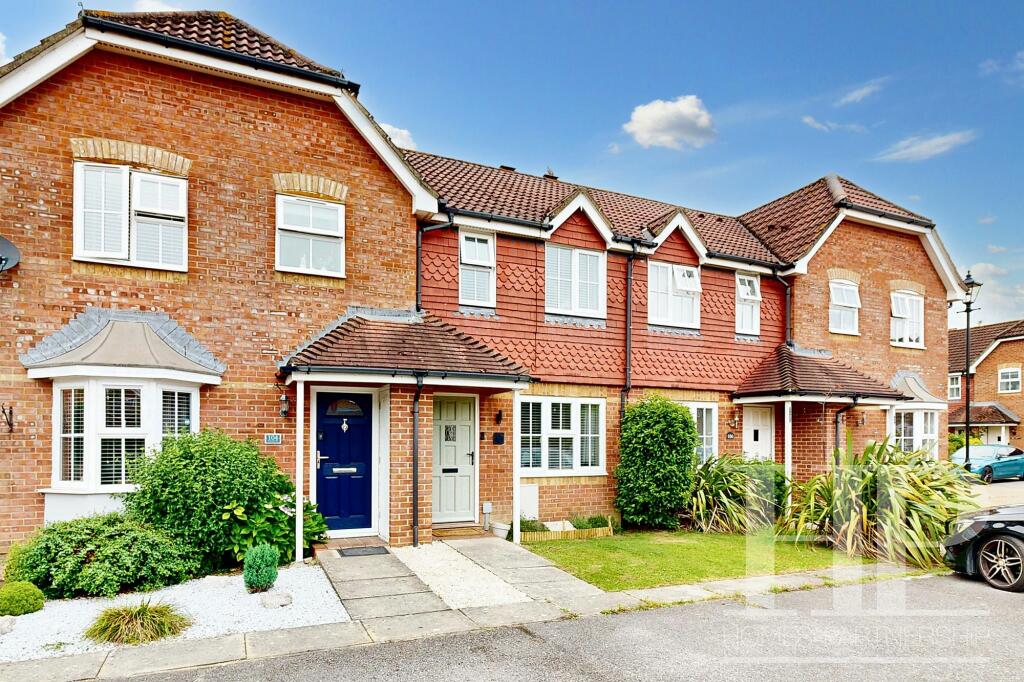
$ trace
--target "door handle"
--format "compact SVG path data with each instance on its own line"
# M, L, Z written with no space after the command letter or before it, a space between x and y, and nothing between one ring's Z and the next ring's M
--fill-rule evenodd
M317 457L317 469L319 470L321 467L321 463L325 460L330 459L329 457L321 455L319 450L316 451Z
M468 453L467 453L470 459L470 464L473 465L475 464L475 452L470 452Z

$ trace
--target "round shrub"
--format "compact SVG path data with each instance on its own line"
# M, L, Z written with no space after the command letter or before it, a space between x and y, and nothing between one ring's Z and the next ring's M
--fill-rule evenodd
M617 485L616 504L624 523L661 528L677 528L679 523L678 515L689 499L693 483L695 453L698 437L693 417L687 408L659 396L653 396L627 407L621 426L620 445L620 463L616 470Z
M261 592L269 590L274 584L278 575L278 564L280 556L278 549L270 544L261 544L253 547L246 552L243 567L243 575L245 584L249 592Z
M294 499L294 486L271 458L262 455L254 442L236 440L216 431L203 432L165 439L155 456L141 461L133 475L138 490L125 495L126 510L135 517L163 530L196 548L202 571L208 573L224 567L236 565L247 548L261 542L268 542L280 548L284 556L288 546L293 544L294 518L287 504Z
M37 611L43 608L45 599L42 591L30 582L17 581L6 583L0 587L0 616L18 616Z
M113 596L123 591L148 590L180 582L194 575L198 567L191 548L157 530L118 513L49 524L26 544L19 554L15 572L18 579L31 582L52 598L66 598L82 596Z

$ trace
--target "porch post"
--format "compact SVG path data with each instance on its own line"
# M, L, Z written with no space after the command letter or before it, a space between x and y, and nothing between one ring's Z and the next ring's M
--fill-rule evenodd
M792 480L793 471L792 452L792 403L789 399L784 402L784 471L787 479ZM791 497L786 500L788 505L791 501Z
M304 435L305 413L305 387L303 379L299 379L296 383L297 393L295 451L295 484L296 488L295 501L295 563L302 563L304 546L303 539L304 505L303 501L305 456Z

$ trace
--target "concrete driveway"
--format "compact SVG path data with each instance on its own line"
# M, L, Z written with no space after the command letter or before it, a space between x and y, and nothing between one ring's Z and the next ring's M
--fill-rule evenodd
M723 601L475 632L445 637L312 653L158 676L161 680L206 682L263 679L310 681L415 679L419 682L465 680L672 680L687 679L828 680L979 679L1013 679L1020 675L1018 652L994 633L1019 631L1024 595L1001 593L978 582L952 577L929 577L761 596L746 604Z
M980 506L985 507L1014 504L1024 504L1024 481L1014 480L995 481L989 485L975 485Z

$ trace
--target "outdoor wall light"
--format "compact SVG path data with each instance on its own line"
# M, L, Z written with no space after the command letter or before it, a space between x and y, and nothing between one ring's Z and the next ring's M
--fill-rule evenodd
M500 409L496 412L495 417L495 423L500 425L502 423L503 419L503 410Z
M289 413L290 407L290 401L287 395L282 393L279 398L279 413L281 417L287 417Z

